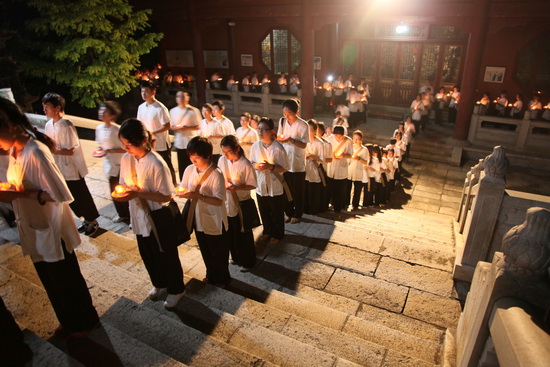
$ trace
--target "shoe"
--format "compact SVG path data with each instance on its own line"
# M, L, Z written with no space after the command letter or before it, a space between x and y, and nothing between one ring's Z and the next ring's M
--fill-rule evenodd
M280 241L280 239L275 238L271 238L270 240L270 244L278 244Z
M85 220L78 228L78 232L80 233L84 233L86 231L88 224Z
M270 238L271 236L268 234L264 234L262 235L258 238L256 242L259 243L263 243L267 242Z
M95 220L91 222L83 222L86 224L86 228L84 232L85 235L90 236L94 235L97 231L99 229L99 225L97 221L98 220Z
M68 329L61 325L59 325L54 331L52 337L59 338L64 338L70 335L70 331Z
M156 301L161 293L162 292L166 290L166 288L157 288L155 287L149 292L148 297L149 299L154 301L155 299Z
M71 332L68 337L66 341L66 345L71 345L79 342L87 338L90 333L101 326L101 322L98 322L95 326L88 330L76 332Z
M182 293L176 294L169 294L166 299L164 303L164 307L167 309L171 309L176 307L180 300L182 299L186 292L184 290Z
M127 223L129 222L129 218L125 217L121 217L117 215L116 214L112 221L115 223L123 223L121 222Z
M242 266L241 266L240 268L240 272L247 273L245 272L249 272L253 269L251 268L246 267Z
M290 221L291 224L295 224L300 223L300 218L292 217Z

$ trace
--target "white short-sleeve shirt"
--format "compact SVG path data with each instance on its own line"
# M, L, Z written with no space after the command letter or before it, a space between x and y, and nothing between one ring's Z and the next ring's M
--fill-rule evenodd
M166 123L170 123L170 115L168 109L159 101L155 100L152 104L147 104L147 102L143 102L138 108L137 119L141 121L151 133L163 127ZM169 140L169 133L168 130L155 135L156 142L155 143L155 151L167 151L170 145Z
M133 156L127 153L123 155L121 162L120 183L127 186L131 186L135 185L145 192L158 192L164 195L172 195L175 190L172 181L170 172L164 160L155 151L151 151L138 160ZM147 218L147 213L138 203L138 198L130 200L129 206L132 228L133 232L137 235L141 235L145 237L150 237L151 226ZM149 200L145 200L148 206L151 211L159 209L163 206L169 204ZM132 171L131 166L133 160L136 174L137 184L132 178Z
M66 181L78 180L86 176L88 172L82 148L75 128L72 122L63 118L54 123L52 118L45 124L45 134L55 141L56 147L58 150L75 148L73 155L63 155L55 154L54 157L56 163L63 175Z
M173 127L198 127L200 123L200 111L196 108L192 106L188 106L182 109L179 105L170 110L170 120ZM174 146L178 149L186 149L188 144L191 139L199 134L197 130L174 130Z
M203 119L200 123L200 135L207 138L211 143L213 147L213 154L221 154L221 148L220 146L221 140L226 134L224 128L218 120L214 119L210 121Z
M225 133L225 135L235 135L236 133L234 125L232 121L226 117L224 116L223 115L220 121Z
M235 186L240 186L244 185L256 187L257 185L256 173L252 165L248 159L244 157L240 157L237 161L233 162L222 156L218 162L218 166L224 175L225 184L229 184L230 180ZM228 190L226 192L226 206L228 217L234 217L238 215L238 203L235 202L232 192ZM250 190L237 190L236 193L240 202L251 198Z
M111 124L108 128L104 123L96 127L95 140L100 147L104 150L111 149L118 149L122 148L119 138L118 139L119 126L115 124ZM120 171L120 164L123 153L113 153L109 152L102 158L103 164L103 171L106 178L118 176Z
M342 145L336 139L334 135L332 135L327 139L331 143L332 149L332 154L333 160L329 165L327 175L332 178L337 180L348 179L348 158L334 158L333 154L334 155L341 154L353 154L352 142L350 138L344 137L345 141Z
M263 145L263 144L260 140L252 145L250 157L251 164L267 162L266 163L278 165L288 170L289 164L287 157L287 154L283 146L279 142L274 141L268 146ZM283 194L283 188L282 184L270 170L256 170L257 178L257 187L256 191L259 196L269 196L273 197Z
M358 160L350 158L349 161L348 174L348 178L353 181L362 181L364 172L364 166L363 168L364 163ZM353 151L352 155L360 158L366 161L370 160L369 159L369 153L367 147L361 146L358 148L353 145Z
M43 144L31 138L18 156L14 157L12 148L10 152L7 180L19 190L24 191L45 191L54 201L40 205L36 199L24 198L15 199L12 203L20 237L20 243L24 255L30 255L33 262L56 262L65 259L60 240L64 241L66 249L70 252L80 244L81 240L74 221L69 204L73 199L62 174L56 165L49 149Z
M281 119L278 129L277 135L300 141L307 144L309 141L309 129L306 121L298 117L298 118L294 123L290 124L287 119ZM288 172L305 172L305 148L300 148L289 142L283 143L283 145L288 157L289 165Z
M309 182L316 183L321 182L321 178L319 172L318 167L320 163L319 161L310 159L306 159L306 167L305 171L306 175L305 180ZM326 159L325 158L325 151L324 144L322 140L318 138L307 143L306 150L306 154L310 153L309 154L317 156L322 160Z
M202 200L198 200L194 215L196 230L209 235L217 236L223 234L223 228L228 229L227 213L225 204L226 196L226 190L224 178L219 168L215 168L203 183L200 188L199 193L203 195L216 198L224 201L221 206L217 206L208 204ZM196 191L196 188L202 177L207 170L200 172L194 165L190 165L186 169L179 186L187 189L191 191Z
M243 127L239 127L236 131L236 136L241 144L241 146L244 151L247 158L250 157L250 153L251 145L257 141L259 141L259 137L257 131L251 128L244 129ZM244 143L252 143L250 144L242 144Z

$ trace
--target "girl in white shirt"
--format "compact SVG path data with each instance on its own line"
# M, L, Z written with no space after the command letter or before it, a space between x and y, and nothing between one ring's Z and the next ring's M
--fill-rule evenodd
M247 215L246 211L239 213L240 201L251 200L250 191L257 187L257 182L254 168L250 162L245 156L243 151L236 137L232 135L228 135L222 139L221 143L222 153L223 154L219 161L219 166L224 176L227 193L225 202L228 216L231 262L236 265L240 266L242 272L246 272L254 267L256 259L253 234L252 229L243 230L241 219L241 215ZM242 217L245 222L247 218Z
M348 171L348 179L347 198L346 204L349 204L351 196L351 189L353 185L353 196L351 200L351 203L354 210L360 209L359 208L360 197L364 187L363 180L364 170L363 165L369 163L369 153L367 148L362 145L363 134L359 129L353 132L353 152L350 161Z
M326 182L326 186L322 187L322 199L321 204L320 211L323 212L328 210L329 204L331 199L330 190L332 178L328 177L327 173L328 169L328 165L332 162L332 146L330 142L324 137L326 130L326 125L322 122L318 122L316 134L319 139L323 142L324 151L324 159L321 163L321 168L325 176Z
M448 122L453 123L455 124L458 107L460 100L461 93L460 92L460 87L458 86L454 86L453 91L450 95L450 98L448 114Z
M169 203L172 198L174 190L170 171L165 161L156 151L152 150L152 134L148 131L143 123L135 119L128 119L122 123L119 133L119 139L127 153L122 157L120 177L120 184L126 187L127 195L120 197L113 197L117 200L130 202L130 213L132 229L137 239L139 251L154 288L149 293L150 300L157 300L161 294L167 291L168 295L163 306L168 309L175 307L185 293L185 286L183 282L183 272L176 247L159 244L153 232L151 224L148 219L149 211L154 211Z
M324 154L325 150L323 141L316 136L318 125L316 121L312 119L308 121L309 133L309 141L306 147L306 184L305 195L304 212L308 214L315 215L322 211L322 195L322 187L326 185L326 178L323 171L320 167L321 164L324 160Z
M391 192L395 191L395 186L396 174L398 171L398 161L394 154L396 148L388 148L387 151L386 166L389 171L387 174L388 180L388 184L386 188L386 194L387 200L389 203L391 196Z
M420 131L420 124L422 113L425 109L424 105L422 101L422 95L418 94L415 100L413 100L410 107L412 120L415 126L416 131Z
M0 201L12 203L15 214L20 237L20 244L24 255L30 255L38 275L47 293L60 324L53 334L58 337L68 336L73 342L86 337L99 323L99 318L92 301L86 282L82 276L74 250L81 241L68 204L73 198L59 169L56 165L51 150L55 148L55 142L33 129L26 117L15 104L4 98L0 98L0 148L9 151L9 164L6 178L11 186L10 191L0 191Z
M369 150L370 156L369 163L364 165L366 173L363 177L363 181L366 186L367 195L364 196L363 207L371 207L375 205L375 195L377 187L377 176L380 177L380 164L379 155L375 154L375 147L369 144L367 147Z
M226 135L235 135L236 131L234 125L232 121L224 115L225 108L225 104L221 100L217 100L212 103L212 107L213 107L212 111L215 117L221 124L223 128Z
M254 143L251 149L250 160L256 170L257 176L257 185L256 193L259 210L263 226L263 233L256 242L261 243L269 241L273 244L278 243L284 236L284 228L285 224L284 215L284 206L286 201L283 184L281 180L282 174L287 171L289 167L289 163L285 149L275 138L274 124L272 120L264 117L260 121L258 128L260 141Z
M332 146L332 156L333 160L329 166L328 176L332 178L332 185L330 189L332 193L332 198L333 210L337 213L347 208L344 201L348 178L348 160L352 155L353 152L351 139L344 135L344 130L343 126L337 126L333 128L333 133L328 139Z
M520 119L523 106L523 95L522 93L518 93L517 95L516 93L516 100L513 105L510 112L510 115L512 118L516 118Z
M192 200L191 208L196 205L193 214L193 218L196 238L206 267L206 277L204 281L223 288L227 286L231 279L228 267L229 255L229 241L228 231L229 227L225 203L226 197L225 181L222 172L211 162L212 145L208 140L202 137L195 137L189 142L188 149L189 155L193 165L188 167L185 172L181 183L179 187L185 189L185 193L177 194L181 197Z
M221 151L220 144L221 140L226 134L224 129L220 122L213 117L213 107L210 103L205 103L202 107L202 114L204 118L200 123L200 136L204 137L209 140L213 147L212 157L211 158L212 162L216 165L220 157Z
M126 151L122 148L118 137L119 127L115 122L121 112L118 103L112 101L108 101L101 104L99 108L98 115L99 119L105 123L96 127L95 139L99 147L96 155L102 154L103 166L104 173L109 182L110 192L114 191L119 182L120 170L120 164L122 156ZM124 222L129 223L130 217L128 203L114 200L113 201L117 214L113 219L114 223Z
M190 96L188 92L182 91L178 91L176 95L176 101L178 105L170 110L170 120L172 125L171 128L174 132L174 144L177 153L179 177L180 181L186 168L191 164L186 148L188 143L193 137L198 135L200 120L200 113L198 109L190 105L189 104Z
M252 144L259 140L257 131L250 126L251 116L248 112L244 112L240 117L240 122L241 126L236 131L236 136L240 145L244 151L246 157L250 157L250 151Z

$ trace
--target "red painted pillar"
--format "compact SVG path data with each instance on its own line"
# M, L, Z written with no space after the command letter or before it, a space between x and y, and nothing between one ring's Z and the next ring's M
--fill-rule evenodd
M206 74L203 51L202 47L201 30L198 23L195 8L195 0L189 2L189 9L192 37L192 47L194 64L194 68L196 73L195 77L198 105L199 109L206 101L206 97L205 93L206 85Z
M489 19L489 11L492 0L481 0L478 4L478 8L473 17L472 29L469 38L466 54L466 58L464 66L464 71L461 86L461 95L454 132L454 138L458 140L467 140L470 125L471 117L478 92L476 89L480 75L480 71Z
M310 0L302 0L302 21L301 60L301 70L303 75L299 76L302 82L301 117L307 120L313 117L314 107L314 95L313 97L314 80L315 76L313 67L314 49L314 35L312 11L311 7Z

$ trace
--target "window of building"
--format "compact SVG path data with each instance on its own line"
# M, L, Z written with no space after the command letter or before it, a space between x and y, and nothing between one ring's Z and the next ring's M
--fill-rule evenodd
M532 93L537 91L546 92L550 91L550 42L547 37L542 37L531 42L517 53L515 66L514 77L519 83L526 93Z
M300 41L290 32L288 30L280 29L274 29L262 40L261 47L262 60L266 67L275 74L286 73L288 74L294 72L300 63L301 47Z

